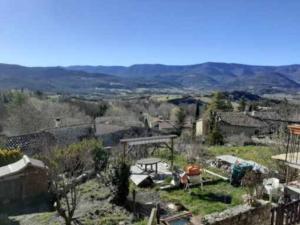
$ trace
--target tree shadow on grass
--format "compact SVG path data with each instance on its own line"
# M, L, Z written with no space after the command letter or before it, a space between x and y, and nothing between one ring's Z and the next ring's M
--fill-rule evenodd
M9 204L5 205L0 205L0 212L5 215L11 216L15 216L28 214L44 212L48 212L53 211L53 208L51 202L49 198L44 196L39 196L38 198L32 199L29 201L22 201Z
M213 202L221 202L227 204L231 204L232 200L232 196L228 195L220 194L216 194L211 192L204 194L197 194L193 192L192 191L191 196L196 197L202 200Z

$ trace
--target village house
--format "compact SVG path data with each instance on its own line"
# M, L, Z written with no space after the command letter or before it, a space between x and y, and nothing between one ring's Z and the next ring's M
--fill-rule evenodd
M154 129L158 129L160 131L164 133L172 133L176 132L177 128L176 129L176 124L173 122L169 120L161 120L163 119L159 120L155 122L153 127Z
M30 158L25 155L21 159L14 163L10 164L6 166L0 167L0 204L5 204L12 203L16 201L20 201L27 200L43 195L47 195L48 191L48 170L43 162L35 159Z
M120 139L125 138L132 137L147 135L152 132L150 130L151 127L145 126L146 125L142 122L138 120L133 121L124 121L124 118L116 116L111 116L113 117L106 116L108 117L102 117L96 118L95 123L95 137L101 140L104 145L107 146L113 146L118 144Z
M217 114L217 122L221 131L224 136L229 136L242 134L242 133L247 136L251 136L255 135L264 134L268 133L269 126L268 125L264 120L261 120L257 118L255 118L246 113L242 112L220 112L218 113Z
M55 127L50 128L42 130L38 132L14 136L3 136L0 143L8 149L20 149L25 154L29 156L37 155L43 152L49 151L55 147L63 147L68 145L74 143L78 142L84 139L95 137L95 131L94 124L90 123L86 124L81 124L66 126L62 126L61 121L55 120Z
M222 135L227 136L238 135L243 134L247 136L250 136L262 134L268 134L270 131L270 127L268 123L262 119L253 116L245 112L217 112L215 119L221 131ZM196 135L198 136L203 135L207 135L208 131L208 121L202 118L196 122Z

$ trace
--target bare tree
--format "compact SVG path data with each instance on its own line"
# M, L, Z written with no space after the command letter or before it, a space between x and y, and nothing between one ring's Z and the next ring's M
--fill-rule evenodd
M171 116L171 112L172 110L175 106L169 103L164 103L166 102L162 103L161 103L157 109L157 111L164 119L169 120Z
M27 97L23 102L16 104L10 104L8 107L8 116L4 126L4 130L6 134L11 135L21 135L21 134L37 132L38 131L49 128L53 128L55 124L54 122L55 118L62 118L62 126L68 126L78 124L87 123L91 123L91 118L80 111L78 107L67 103L54 102L49 100L42 100L37 98L31 97Z
M52 152L44 159L47 163L50 173L50 189L55 199L55 207L58 213L64 220L66 225L71 225L76 210L80 201L80 196L79 185L91 176L95 174L95 169L102 169L100 160L107 160L103 158L104 151L99 143L95 140L85 140L79 143L71 145L64 149L58 149Z

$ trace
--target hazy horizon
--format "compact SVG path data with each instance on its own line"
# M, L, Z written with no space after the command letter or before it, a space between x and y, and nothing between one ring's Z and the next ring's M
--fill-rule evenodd
M249 66L260 66L265 67L263 66L269 67L273 67L288 66L299 65L300 67L300 61L299 63L287 64L278 65L250 64L245 63L227 62L220 62L212 61L208 61L206 62L202 62L191 64L174 64L154 63L136 63L128 65L118 65L110 64L112 65L98 64L93 65L91 64L80 64L60 65L27 65L15 63L4 62L0 62L0 64L14 65L28 67L60 67L65 68L63 67L82 66L88 66L95 67L99 66L110 67L115 67L113 66L120 67L129 67L137 65L154 65L173 66L190 66L203 64L210 63L223 64L221 63L228 64L237 64Z

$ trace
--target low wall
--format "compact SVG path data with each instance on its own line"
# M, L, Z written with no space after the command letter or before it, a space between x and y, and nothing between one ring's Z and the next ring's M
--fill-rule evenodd
M202 220L202 224L205 225L261 225L270 225L271 223L271 204L268 204L270 203L264 201L260 201L260 206L256 207L252 207L248 205L240 205L233 208L231 208L220 213L216 213L205 216Z

